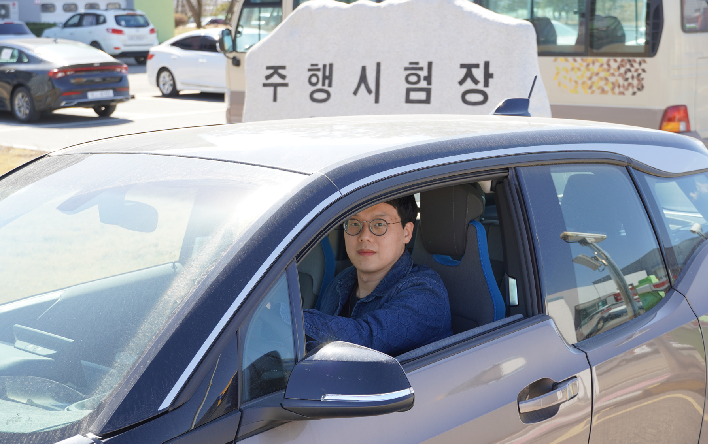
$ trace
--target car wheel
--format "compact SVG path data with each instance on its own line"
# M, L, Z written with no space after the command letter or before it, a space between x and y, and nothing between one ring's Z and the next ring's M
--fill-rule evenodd
M99 50L103 50L99 42L94 41L90 43L90 47L91 46Z
M138 56L140 57L134 57L135 60L138 65L145 65L147 60L147 57L143 56Z
M115 112L116 108L116 105L98 105L93 107L94 111L96 112L99 117L107 117L111 115Z
M179 94L179 92L176 87L176 83L173 75L169 69L164 68L159 71L157 78L157 83L160 90L163 96L175 96Z
M38 119L40 114L36 109L33 99L29 91L26 87L19 87L14 91L12 98L12 111L15 118L22 123L27 123L32 122Z

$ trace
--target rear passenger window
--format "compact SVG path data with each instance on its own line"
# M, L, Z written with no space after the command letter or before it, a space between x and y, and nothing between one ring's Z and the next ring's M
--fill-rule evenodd
M574 165L519 168L527 202L527 209L531 217L537 243L537 256L544 293L546 309L567 341L572 344L605 332L650 310L662 300L668 287L668 278L655 236L641 201L625 168L606 165Z
M201 38L200 36L192 36L178 40L172 43L172 46L174 46L184 50L199 50L200 46Z
M704 173L678 178L661 178L639 173L638 178L644 193L650 200L650 207L657 222L672 277L676 279L693 254L706 239L705 232L708 228L708 174Z

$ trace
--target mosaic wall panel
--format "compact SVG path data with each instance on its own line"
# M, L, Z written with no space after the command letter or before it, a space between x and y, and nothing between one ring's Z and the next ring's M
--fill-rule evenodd
M558 87L574 94L592 94L635 95L644 90L644 84L646 72L646 60L637 58L564 58L554 58L556 69L554 79Z

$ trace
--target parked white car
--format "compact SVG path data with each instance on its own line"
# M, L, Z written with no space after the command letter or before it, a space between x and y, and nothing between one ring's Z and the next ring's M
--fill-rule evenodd
M20 38L31 38L35 37L29 29L24 22L18 21L0 20L0 40L4 40Z
M72 16L62 25L47 29L43 32L42 37L59 38L80 41L102 50L114 57L133 57L138 64L145 64L150 47L158 45L157 33L155 28L144 13L138 10L112 9L110 10L92 10L78 13Z
M164 96L176 96L180 90L198 90L204 92L224 93L226 88L226 58L217 49L217 42L221 28L211 28L187 32L169 40L151 49L148 56L147 67L148 82L152 85L158 87Z

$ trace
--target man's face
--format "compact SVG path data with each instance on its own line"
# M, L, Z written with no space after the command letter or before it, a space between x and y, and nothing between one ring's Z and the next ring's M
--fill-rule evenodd
M351 218L357 219L363 223L361 231L356 235L345 234L346 251L352 263L361 277L368 275L381 279L386 274L403 253L406 245L411 239L413 228L413 223L409 223L403 226L395 208L387 203L380 203L351 216ZM369 223L363 221L370 221L374 219L384 219L388 224L388 228L384 236L375 236L369 228Z

